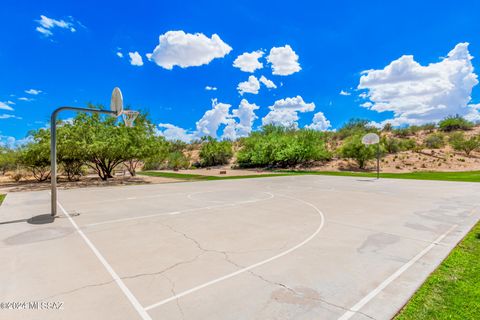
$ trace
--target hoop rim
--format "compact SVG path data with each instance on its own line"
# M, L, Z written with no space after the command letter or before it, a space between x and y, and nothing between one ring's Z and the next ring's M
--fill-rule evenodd
M122 114L123 121L126 127L132 127L134 126L134 122L137 117L139 113L139 111L131 110L124 110L123 109Z

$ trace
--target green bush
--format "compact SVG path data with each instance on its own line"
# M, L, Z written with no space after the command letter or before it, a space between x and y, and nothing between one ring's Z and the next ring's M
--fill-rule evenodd
M426 131L430 133L434 131L436 128L436 123L427 123L425 124L420 126L421 129Z
M17 163L19 155L17 151L13 149L2 147L0 145L0 172L3 176L8 171L12 171L16 169L17 167Z
M33 139L19 150L19 164L21 165L31 172L36 180L40 182L47 180L50 176L50 135L49 130L43 129L39 129L39 130L31 132Z
M404 138L409 136L413 135L412 129L408 127L404 127L402 128L398 128L393 130L393 134L398 137Z
M391 123L387 123L383 126L382 131L387 132L389 132L393 130L393 125Z
M344 143L340 149L340 155L345 158L349 158L354 159L357 163L360 169L363 169L368 160L375 159L377 151L377 146L373 145L369 145L367 146L362 143L361 138L362 140L362 135L356 135L348 138L344 141Z
M417 148L417 144L415 140L413 139L400 139L399 142L399 146L401 151L405 151L414 150Z
M401 151L400 143L400 139L399 139L392 137L382 137L381 142L384 147L386 152L390 154L394 154L400 151Z
M440 121L438 125L440 130L443 131L448 132L458 130L468 130L472 129L473 125L473 123L465 119L459 115L454 115L456 116L451 116L447 117L441 121Z
M200 164L203 166L211 166L227 164L233 155L232 148L232 142L228 141L218 141L208 136L202 144L199 155L200 157Z
M326 136L324 133L312 130L304 129L297 130L269 125L264 127L261 131L254 132L248 137L241 140L241 148L238 153L237 158L237 163L242 167L285 167L308 163L314 161L323 161L331 159L331 153L326 149L325 142Z
M432 149L439 149L445 146L445 138L443 134L439 133L435 133L426 137L424 142L425 146L426 147Z
M188 159L183 152L179 151L174 151L169 154L166 160L166 167L169 169L186 169L188 168L190 164Z
M351 136L356 134L360 134L370 132L377 132L378 130L368 124L371 122L369 120L361 119L351 119L347 122L338 130L337 135L340 139L344 139Z
M470 156L471 152L480 148L480 141L479 137L473 136L469 138L466 138L463 132L456 132L451 135L449 141L454 150L459 151L463 151L468 156Z

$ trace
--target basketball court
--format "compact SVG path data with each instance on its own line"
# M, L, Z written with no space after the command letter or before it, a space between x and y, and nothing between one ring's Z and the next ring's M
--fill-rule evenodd
M363 319L390 319L480 217L477 206L480 184L386 179L376 180L347 177L307 176L265 178L63 190L58 191L58 218L49 222L50 195L47 191L9 194L0 209L0 297L2 318L15 319ZM18 311L4 303L44 302L44 309L21 305Z

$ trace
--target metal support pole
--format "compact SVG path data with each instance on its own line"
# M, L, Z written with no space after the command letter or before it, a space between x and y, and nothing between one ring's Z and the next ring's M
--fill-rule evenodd
M113 115L117 115L117 111L104 110L96 109L82 108L63 106L65 107L60 107L53 111L51 115L50 123L51 141L51 158L50 156L51 164L51 216L53 217L57 216L57 153L56 146L57 148L56 126L57 116L61 111L68 110L79 112L85 112L107 114Z
M380 175L380 143L377 143L377 179L379 179Z

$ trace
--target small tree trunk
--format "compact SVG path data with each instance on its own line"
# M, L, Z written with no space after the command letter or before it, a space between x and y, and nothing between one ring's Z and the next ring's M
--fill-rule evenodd
M128 171L132 177L135 177L136 175L136 168L138 164L138 160L128 160L128 161L124 163L127 168Z

